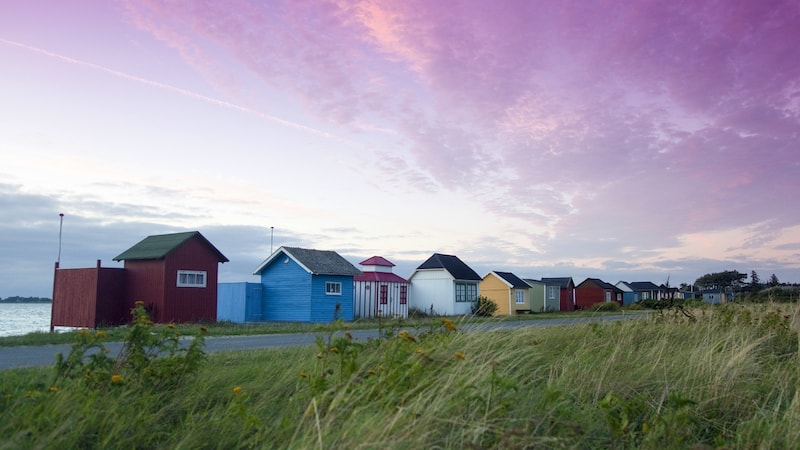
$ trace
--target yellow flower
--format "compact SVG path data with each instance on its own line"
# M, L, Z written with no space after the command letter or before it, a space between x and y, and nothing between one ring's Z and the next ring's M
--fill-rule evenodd
M301 378L308 378L309 374L305 371L302 371L300 374Z
M333 353L339 353L339 349L336 347L331 347L330 350Z
M135 306L144 306L144 302L142 301L136 301L135 304Z
M375 370L371 369L368 372L369 375L375 375L377 372Z
M407 341L408 342L416 342L416 339L406 330L401 330L398 334L397 336Z
M100 338L104 338L106 337L106 333L103 331L101 330L96 332L96 337Z
M88 335L89 333L88 329L86 328L81 328L78 332L78 334L83 335Z
M51 386L49 389L50 392L58 392L59 388L55 386Z
M242 390L243 389L239 386L237 386L233 388L233 392L236 394L239 394Z
M175 328L175 325L171 323L170 323L166 325L168 329L169 328L171 329Z
M208 330L205 326L201 326L200 329L201 332L203 333L207 333L208 331Z
M465 358L465 357L464 353L460 352L455 352L455 357L458 359L464 360Z
M416 349L415 353L419 354L423 354L425 353L424 349L420 348Z
M117 374L115 374L111 376L111 379L112 383L120 383L123 381L123 377Z
M455 324L451 320L444 318L443 321L443 325L447 330L452 331L456 331L457 328Z

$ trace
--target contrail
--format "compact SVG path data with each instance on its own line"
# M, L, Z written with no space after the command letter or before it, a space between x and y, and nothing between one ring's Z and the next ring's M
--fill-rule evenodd
M118 77L172 92L219 106L257 116L265 120L311 133L327 138L341 140L338 136L300 124L281 119L277 117L225 101L213 98L171 85L155 81L132 75L96 64L79 60L42 49L24 44L0 38L0 43L6 44L44 55L70 63L86 67L107 73Z

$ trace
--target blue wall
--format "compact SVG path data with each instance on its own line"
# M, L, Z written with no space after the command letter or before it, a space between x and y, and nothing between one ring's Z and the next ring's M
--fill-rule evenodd
M324 323L333 321L337 302L341 307L337 317L349 321L353 321L353 276L329 276L317 275L313 276L287 256L279 255L261 272L261 283L263 287L262 310L264 320L275 321L316 322ZM326 295L325 286L326 281L340 282L342 286L341 295Z
M237 283L218 283L217 310L217 320L239 323L258 321L262 320L261 303L261 295L262 287L260 283L239 282Z

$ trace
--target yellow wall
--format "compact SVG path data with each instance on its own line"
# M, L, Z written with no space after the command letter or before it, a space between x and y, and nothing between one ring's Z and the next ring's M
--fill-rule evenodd
M502 280L490 273L486 275L480 283L479 287L480 295L489 298L497 304L498 308L495 315L509 315L513 313L509 309L509 300L510 290L507 284Z

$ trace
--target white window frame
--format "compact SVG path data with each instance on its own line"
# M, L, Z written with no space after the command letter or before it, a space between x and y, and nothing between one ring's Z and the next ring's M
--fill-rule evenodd
M520 305L524 305L525 303L525 299L524 292L525 291L517 289L519 290L515 290L515 304Z
M205 288L207 285L207 271L185 270L177 270L176 285L178 287L184 287ZM198 278L202 278L202 282L198 282Z
M340 282L326 281L325 288L325 295L335 295L342 296L342 283Z
M560 288L559 288L555 286L549 286L548 289L548 299L550 300L554 300L558 299L560 292Z

